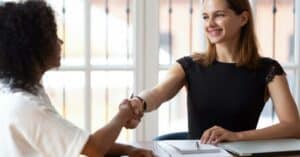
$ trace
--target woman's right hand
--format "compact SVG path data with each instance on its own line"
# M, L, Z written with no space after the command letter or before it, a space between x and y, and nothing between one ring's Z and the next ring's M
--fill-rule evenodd
M130 101L127 99L125 99L120 103L119 108L119 112L118 114L121 120L125 122L125 126L126 125L128 121L136 117L135 116L133 109L130 104Z
M127 128L128 128L132 129L137 127L140 122L140 121L144 114L143 107L143 102L138 99L137 97L134 97L128 100L129 101L129 105L131 105L131 109L133 110L134 114L135 115L133 119L129 120L125 126Z

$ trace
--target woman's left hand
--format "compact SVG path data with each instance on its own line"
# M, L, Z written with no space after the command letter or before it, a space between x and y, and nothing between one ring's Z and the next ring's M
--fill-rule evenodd
M130 157L155 157L152 151L140 148L133 147L129 152L128 155Z
M219 126L215 126L206 130L202 135L201 139L201 143L206 144L216 144L223 141L237 141L238 139L238 133L227 130Z

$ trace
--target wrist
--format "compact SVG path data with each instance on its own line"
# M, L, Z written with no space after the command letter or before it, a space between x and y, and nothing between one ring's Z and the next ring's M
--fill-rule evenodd
M115 120L118 121L120 123L121 123L122 126L126 125L126 124L129 119L126 117L129 117L125 115L128 114L123 111L121 111L116 115Z
M143 111L144 113L147 109L147 104L145 100L141 97L136 95L137 96L132 96L138 99L143 105L142 108L143 106Z
M244 139L244 135L243 132L236 132L236 141L242 141Z

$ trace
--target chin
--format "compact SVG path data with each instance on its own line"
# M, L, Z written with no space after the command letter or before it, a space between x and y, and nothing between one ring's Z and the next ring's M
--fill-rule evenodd
M209 39L210 43L215 44L219 43L221 41L217 40L210 40Z
M210 43L215 44L217 44L223 42L223 38L209 38Z
M219 43L224 41L224 34L220 34L217 36L212 36L209 34L207 34L207 37L210 42L210 43L215 44Z
M48 69L58 69L60 66L60 61L59 63L54 64Z
M56 64L55 68L59 68L61 64L59 63L57 64Z

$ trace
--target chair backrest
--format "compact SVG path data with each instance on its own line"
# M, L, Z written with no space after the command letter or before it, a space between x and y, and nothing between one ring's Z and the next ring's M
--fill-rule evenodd
M171 133L159 136L153 139L153 140L157 141L166 140L181 140L188 139L188 132L174 132L176 133Z

